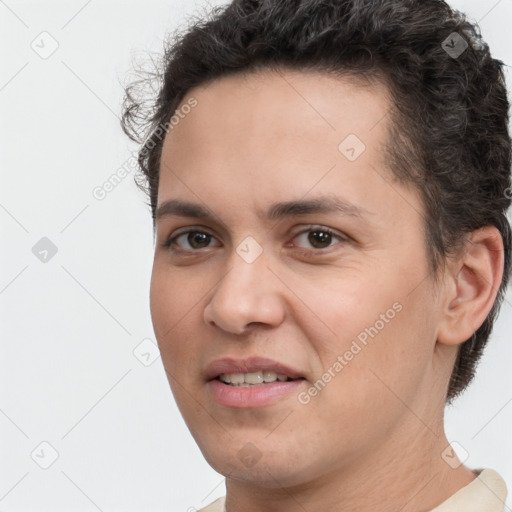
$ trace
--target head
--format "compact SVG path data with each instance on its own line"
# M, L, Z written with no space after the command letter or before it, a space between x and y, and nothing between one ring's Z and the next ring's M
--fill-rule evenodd
M278 461L286 457L290 484L302 481L305 461L320 472L332 445L340 446L346 462L382 444L394 431L413 432L404 403L424 411L437 409L458 396L472 380L502 300L510 271L511 236L506 214L510 201L511 140L508 131L508 104L501 62L492 58L476 27L440 0L236 1L213 10L208 20L195 23L171 42L164 56L161 89L147 111L133 88L128 88L122 128L141 144L139 184L148 194L157 236L151 294L153 324L173 393L191 431L209 462L223 473L234 470L227 458L254 448L281 469ZM296 394L261 408L223 407L210 399L207 367L215 358L266 355L299 371ZM204 212L183 211L177 216L169 200L200 204ZM278 416L288 411L293 419L273 432ZM285 207L274 203L310 200L318 202ZM330 198L338 201L338 209L326 210ZM328 431L321 441L314 435ZM378 415L378 429L371 421Z

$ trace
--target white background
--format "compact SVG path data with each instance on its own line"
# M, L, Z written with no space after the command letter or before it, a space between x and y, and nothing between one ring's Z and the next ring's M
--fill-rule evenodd
M121 131L118 119L123 92L121 85L130 71L132 57L150 50L160 52L166 34L207 3L175 0L118 1L80 0L40 1L0 0L1 69L0 74L0 167L3 181L0 191L0 216L2 239L0 274L1 340L0 375L0 511L157 511L180 512L200 508L225 492L223 477L209 468L183 423L170 392L159 356L147 367L132 353L143 340L154 343L148 303L153 244L150 210L130 175L100 202L91 193L126 162L134 148ZM512 494L512 343L512 297L509 293L477 378L466 394L446 413L447 435L470 453L466 464L471 468L492 467L504 476ZM511 36L512 0L492 2L458 0L450 3L481 23L482 32L496 57L512 64ZM31 249L42 237L48 237L59 251L45 263L36 258ZM51 48L50 36L38 36L46 30L58 44L57 50L45 60L30 47L45 37L45 49ZM52 450L45 442L58 452L57 460L47 470L39 466L50 463Z

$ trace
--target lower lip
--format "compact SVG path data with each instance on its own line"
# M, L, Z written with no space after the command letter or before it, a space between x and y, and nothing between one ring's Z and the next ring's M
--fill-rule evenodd
M297 388L305 382L303 379L288 381L279 381L247 387L235 386L228 385L217 379L213 379L207 383L214 400L219 404L223 406L235 408L249 408L260 407L274 403L279 399L293 392L297 392Z

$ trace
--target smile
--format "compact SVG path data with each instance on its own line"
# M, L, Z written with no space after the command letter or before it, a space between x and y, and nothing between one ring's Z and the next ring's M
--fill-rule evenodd
M218 376L218 379L227 384L234 386L244 387L270 383L278 381L284 382L290 379L286 374L279 374L270 370L264 370L248 373L242 373L222 374Z

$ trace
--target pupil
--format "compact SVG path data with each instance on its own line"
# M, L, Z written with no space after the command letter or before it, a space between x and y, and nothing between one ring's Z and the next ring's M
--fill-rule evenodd
M206 246L208 243L210 235L209 235L205 233L200 233L196 232L194 233L189 233L188 240L191 246L197 248L195 241L199 240L199 244L206 242ZM200 240L202 237L202 241Z
M309 236L309 241L314 247L318 247L317 243L315 242L319 239L320 241L320 245L324 244L322 247L328 246L331 239L331 235L328 233L320 231L312 231Z

